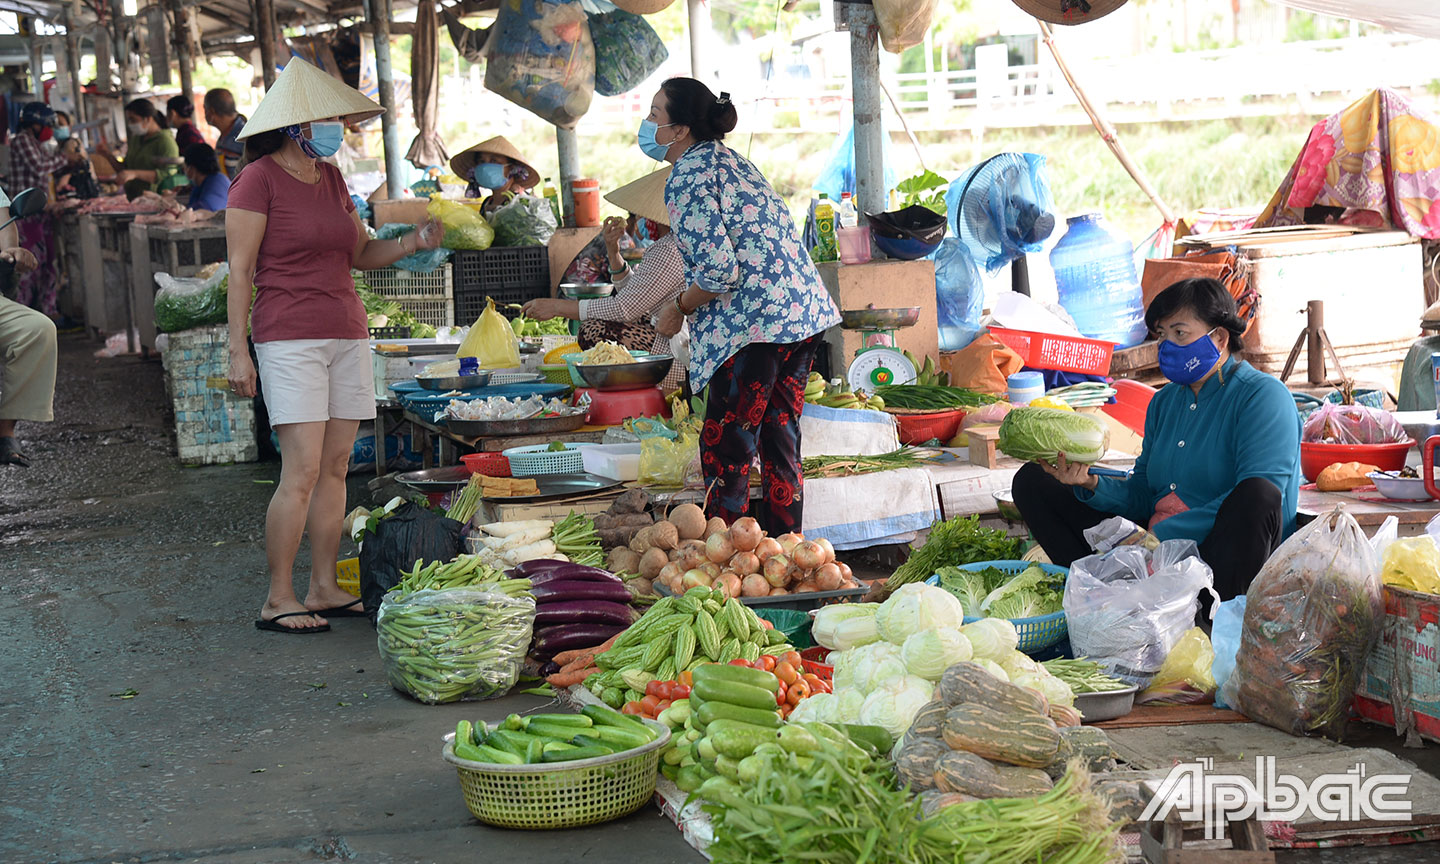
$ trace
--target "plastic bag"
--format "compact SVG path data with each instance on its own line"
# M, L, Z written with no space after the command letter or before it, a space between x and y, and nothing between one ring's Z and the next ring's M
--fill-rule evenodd
M642 485L669 488L684 488L687 483L687 474L693 461L699 461L699 439L693 436L683 435L673 440L657 437L642 439L638 481Z
M491 246L494 240L494 231L477 210L466 205L436 197L427 205L427 214L441 221L445 230L442 246L448 249L483 251Z
M473 588L455 588L437 591L425 590L402 596L395 591L385 595L376 621L379 653L392 687L428 704L501 697L516 684L532 635L536 604L530 596L515 596Z
M986 332L981 334L961 351L941 353L941 370L949 372L951 385L1003 397L1008 393L1008 376L1021 370L1023 362L1019 354Z
M1223 698L1224 686L1233 673L1237 651L1240 643L1242 626L1246 603L1246 597L1242 595L1223 602L1219 606L1212 623L1212 643L1215 656L1212 667L1212 675L1216 683L1215 704L1217 708L1230 708Z
M573 128L588 110L593 96L596 64L595 51L586 14L579 0L514 0L500 5L495 24L488 31L487 48L489 52L484 87L562 128Z
M509 369L521 366L517 339L511 324L496 310L493 298L487 298L486 307L472 327L455 354L458 358L475 357L481 369Z
M1236 666L1223 691L1224 702L1252 719L1297 735L1320 734L1337 740L1343 735L1355 690L1384 617L1379 561L1356 520L1339 507L1289 537L1266 563L1249 588Z
M489 222L494 231L493 245L503 247L526 246L542 246L547 244L557 227L553 211L545 199L529 195L517 195L492 213Z
M632 90L651 76L668 58L668 52L663 41L652 27L641 16L622 10L616 10L589 17L589 25L596 58L594 88L601 96L617 96Z
M938 0L876 0L874 7L881 42L886 51L898 54L922 42L932 20Z
M1313 412L1305 421L1302 427L1302 441L1309 443L1368 444L1396 443L1410 439L1408 435L1393 415L1386 411L1361 405L1335 405L1327 402Z
M461 550L465 525L411 502L399 506L387 517L378 521L373 535L364 538L359 554L361 597L365 611L374 619L386 594L401 581L400 570L410 570L417 561L451 561Z
M395 262L394 267L401 270L419 273L428 273L445 264L452 254L452 250L443 247L430 250L419 250ZM398 238L415 231L415 226L402 223L388 223L377 229L375 233L376 239L385 240Z
M228 262L217 265L208 275L189 278L177 278L162 272L153 274L159 287L155 295L155 324L158 331L167 333L227 322L228 282L229 268Z
M1149 685L1136 698L1136 704L1198 704L1211 702L1216 689L1213 671L1215 653L1211 641L1200 627L1191 627L1173 648Z
M984 308L984 288L979 271L964 245L956 237L945 237L934 258L939 332L939 348L943 351L959 351L970 345L982 331L980 324Z
M1141 546L1123 546L1105 554L1086 557L1072 564L1064 590L1064 604L1071 645L1076 656L1085 656L1100 664L1108 674L1144 688L1149 685L1185 632L1194 626L1200 591L1209 591L1214 597L1212 570L1199 558L1197 545L1188 539L1162 542L1153 552Z

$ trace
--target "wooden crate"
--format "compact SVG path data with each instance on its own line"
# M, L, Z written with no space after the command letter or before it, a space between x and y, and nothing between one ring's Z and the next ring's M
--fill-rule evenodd
M512 503L491 499L483 501L475 519L475 524L485 524L504 521L548 520L557 522L564 519L573 511L584 515L591 516L607 511L624 489L615 489L583 499L554 502L526 503Z

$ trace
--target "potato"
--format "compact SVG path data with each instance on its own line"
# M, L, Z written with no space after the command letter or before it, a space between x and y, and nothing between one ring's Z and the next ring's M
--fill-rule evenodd
M625 547L618 547L611 550L607 559L607 569L614 573L639 573L641 564L642 556Z
M630 570L624 572L639 572L641 576L652 580L657 578L662 569L669 563L668 555L665 550L658 548L651 548L639 558L637 570Z

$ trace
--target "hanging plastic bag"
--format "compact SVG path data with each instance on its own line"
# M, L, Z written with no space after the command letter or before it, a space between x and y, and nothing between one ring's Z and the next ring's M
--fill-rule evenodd
M699 451L699 439L693 436L683 435L673 440L657 437L642 439L638 479L642 486L655 486L665 488L684 488L687 483L687 474L693 461L698 461Z
M1197 544L1187 539L1162 542L1153 552L1141 546L1123 546L1105 554L1086 557L1073 563L1065 585L1064 605L1071 644L1076 656L1085 656L1099 663L1109 674L1143 688L1149 685L1185 632L1194 626L1199 593L1207 590L1214 598L1212 569L1199 557Z
M1020 371L1023 366L1023 360L1015 351L997 340L987 332L981 334L962 350L951 352L941 352L939 368L950 373L950 385L993 395L1003 396L1008 393L1008 376Z
M429 705L504 696L517 682L532 635L535 613L534 598L475 588L456 588L436 591L426 590L404 595L392 592L383 599L376 623L380 656L392 686Z
M452 250L443 247L430 250L419 250L396 261L393 266L400 270L418 273L430 273L446 263L452 254ZM388 223L376 229L375 238L382 240L399 238L414 231L416 226L402 223Z
M491 214L489 222L494 231L493 246L506 247L531 246L545 246L557 228L553 210L545 199L529 195L521 194L513 197Z
M875 0L874 7L881 42L886 51L898 54L922 42L932 20L938 0Z
M417 561L451 561L462 551L462 539L465 525L413 503L407 502L399 506L389 516L378 521L373 535L365 538L359 554L361 594L364 609L373 619L380 607L385 594L401 581L400 570L410 570Z
M984 309L984 288L979 271L963 243L954 237L945 237L935 255L935 273L940 351L959 351L970 345L982 331L980 323Z
M1239 646L1247 598L1243 595L1221 602L1212 623L1212 643L1215 656L1212 668L1212 675L1216 683L1215 704L1217 708L1229 708L1223 697L1225 683L1232 676Z
M1302 441L1311 443L1368 444L1398 443L1409 439L1409 435L1390 412L1357 404L1339 405L1327 402L1311 413L1302 426Z
M619 9L589 16L589 25L596 58L594 90L602 96L616 96L630 91L648 79L668 58L668 52L663 41L652 27L641 16Z
M1349 718L1351 702L1367 658L1379 634L1384 612L1379 562L1357 521L1338 507L1290 536L1272 555L1249 588L1235 671L1225 685L1223 701L1252 719L1297 735L1319 734L1339 741Z
M476 357L481 369L511 369L521 365L516 335L511 325L496 309L493 298L487 298L486 308L474 324L456 352L458 358Z
M1216 688L1213 672L1215 654L1210 638L1198 627L1191 627L1181 638L1171 651L1151 682L1136 698L1136 704L1202 704L1212 701Z
M446 249L482 251L489 248L494 239L494 231L477 210L466 205L433 196L427 208L428 215L441 221L445 231L442 244Z
M484 86L560 128L572 129L588 110L593 96L596 65L595 51L586 14L579 0L513 0L500 5L495 24L488 31L487 48L489 52Z
M191 278L178 278L162 272L153 274L159 288L155 295L155 326L160 332L169 333L199 327L225 323L227 319L228 285L229 266L227 262L207 269L208 273Z

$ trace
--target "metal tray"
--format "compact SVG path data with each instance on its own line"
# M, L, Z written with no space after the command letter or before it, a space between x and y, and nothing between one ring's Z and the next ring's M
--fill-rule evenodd
M398 474L396 479L403 484L420 492L446 492L468 484L471 473L464 465L428 469Z
M454 434L472 438L552 434L570 432L585 426L586 414L583 412L572 416L566 416L494 421L447 419L446 427Z
M921 307L902 307L881 309L871 308L856 310L841 310L841 329L862 330L885 330L902 328L912 326L917 323L921 312Z
M608 297L613 294L615 287L613 283L585 283L563 282L558 286L562 296L568 299L591 299Z
M789 609L805 611L832 603L858 601L869 592L870 588L863 586L856 588L774 596L737 598L746 606L776 609ZM661 596L671 596L673 592L657 582L652 589Z
M390 351L378 351L372 345L372 352L383 357L398 358L425 356L453 356L458 350L460 343L439 343L420 345L405 345L397 346L402 350ZM377 344L393 344L392 340L374 340Z
M1092 723L1116 719L1131 713L1138 687L1132 686L1121 690L1076 694L1074 707L1081 713L1084 723Z
M616 488L623 485L620 481L587 473L540 475L530 478L536 481L538 494L530 496L519 496L485 499L490 501L526 503L592 494Z
M493 373L489 370L482 370L473 375L436 378L416 378L417 383L425 390L439 392L446 392L454 390L467 390L476 389L488 386Z

